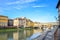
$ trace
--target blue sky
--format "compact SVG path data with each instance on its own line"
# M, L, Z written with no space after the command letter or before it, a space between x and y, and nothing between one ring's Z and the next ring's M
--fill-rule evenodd
M32 21L43 22L55 22L56 21L55 16L57 17L58 16L58 12L57 11L56 6L58 2L58 0L0 0L0 15L4 15L9 17L10 18L24 17L26 17L32 20Z

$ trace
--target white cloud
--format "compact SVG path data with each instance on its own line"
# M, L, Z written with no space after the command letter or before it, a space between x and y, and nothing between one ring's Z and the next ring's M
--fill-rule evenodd
M22 8L20 7L12 7L19 10L20 9Z
M28 3L29 2L33 2L37 0L25 0L22 2Z
M9 2L8 1L7 5L18 4L23 4L33 2L34 2L38 0L17 0L19 1Z
M35 8L46 7L48 6L43 4L44 5L36 5L35 3L29 4L32 2L38 1L37 2L39 1L37 0L16 0L18 1L8 2L5 4L9 7L7 9L5 8L7 10L14 9L14 8L19 10L23 8L31 7ZM12 5L14 6L11 6Z
M43 7L47 7L47 5L43 5L45 4L41 5L31 4L28 3L34 2L39 0L19 0L15 1L6 3L8 6L11 6L10 8L13 7L11 8L19 9L17 10L24 8L30 7L37 8ZM11 5L15 5L17 6L12 6ZM8 9L7 8L7 10L8 10Z
M27 5L19 5L21 6L16 6L12 8L19 10L23 8L27 8L29 6Z
M43 7L47 7L47 5L35 5L31 7L38 8Z
M16 2L8 2L7 5L17 4L21 3L18 1L14 1Z

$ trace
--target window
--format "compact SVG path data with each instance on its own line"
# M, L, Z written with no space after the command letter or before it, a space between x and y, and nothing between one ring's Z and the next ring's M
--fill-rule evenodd
M7 26L7 23L5 22L0 22L0 25L3 26Z

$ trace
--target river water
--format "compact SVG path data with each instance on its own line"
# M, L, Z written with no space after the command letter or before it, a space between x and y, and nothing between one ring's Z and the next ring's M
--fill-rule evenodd
M11 32L13 31L9 32L0 32L0 40L29 40L30 37L34 34L40 32L38 33L44 32L40 29L34 29L32 30L19 30L15 31Z

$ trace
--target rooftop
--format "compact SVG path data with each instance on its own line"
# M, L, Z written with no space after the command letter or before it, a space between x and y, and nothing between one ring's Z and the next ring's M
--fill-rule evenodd
M0 17L7 17L8 19L8 16L0 15Z

